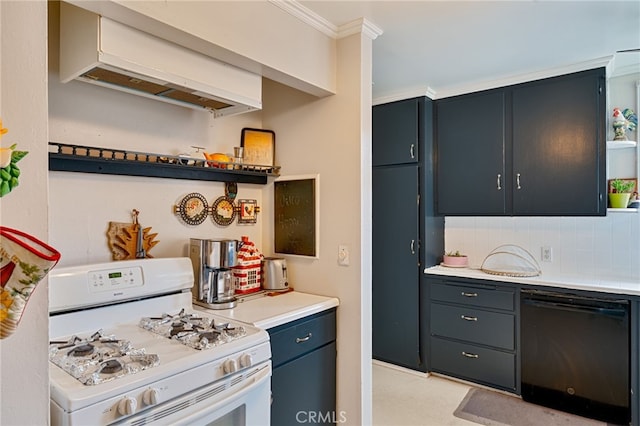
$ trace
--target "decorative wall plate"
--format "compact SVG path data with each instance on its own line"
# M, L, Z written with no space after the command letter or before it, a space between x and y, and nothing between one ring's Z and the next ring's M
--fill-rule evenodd
M180 216L188 225L199 225L204 221L209 213L209 207L204 195L197 193L190 193L183 198L177 206L175 206L175 213L180 215Z
M237 213L234 205L232 200L227 197L223 196L216 199L213 204L211 208L211 214L214 222L219 225L223 226L227 226L233 222L235 218Z
M257 213L261 210L257 205L257 201L248 199L238 199L238 209L239 213L238 222L240 224L255 224L257 221Z

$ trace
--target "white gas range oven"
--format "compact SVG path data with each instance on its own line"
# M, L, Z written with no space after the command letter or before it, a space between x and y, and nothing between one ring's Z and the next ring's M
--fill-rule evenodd
M193 271L189 257L133 260L69 267L57 267L49 276L50 320L50 400L52 425L168 424L265 425L269 423L270 403L271 351L267 332L258 328L221 317L209 312L192 310Z

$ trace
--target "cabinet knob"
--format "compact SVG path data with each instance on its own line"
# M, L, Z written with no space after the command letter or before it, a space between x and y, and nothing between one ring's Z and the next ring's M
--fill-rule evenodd
M501 190L502 189L501 184L501 174L499 174L501 173L497 174L497 190Z

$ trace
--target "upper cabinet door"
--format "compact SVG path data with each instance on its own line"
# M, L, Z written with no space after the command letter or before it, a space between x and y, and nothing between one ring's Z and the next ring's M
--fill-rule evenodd
M506 213L507 200L506 193L510 189L505 174L505 93L501 90L490 91L444 99L436 102L436 158L437 212L441 215L502 215Z
M590 216L606 214L606 187L605 94L605 79L604 68L534 82L514 87L512 104L513 118L513 214L518 215Z
M374 106L372 114L372 142L373 146L372 161L373 166L397 164L418 163L419 117L419 98L405 100Z

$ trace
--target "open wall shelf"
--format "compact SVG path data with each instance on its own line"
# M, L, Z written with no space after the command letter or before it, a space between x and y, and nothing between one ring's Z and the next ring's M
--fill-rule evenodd
M637 142L633 141L607 141L607 149L613 150L618 149L633 148L637 146Z
M49 171L60 171L166 178L259 184L266 184L269 176L278 177L280 168L237 163L223 163L198 159L149 153L49 142Z

